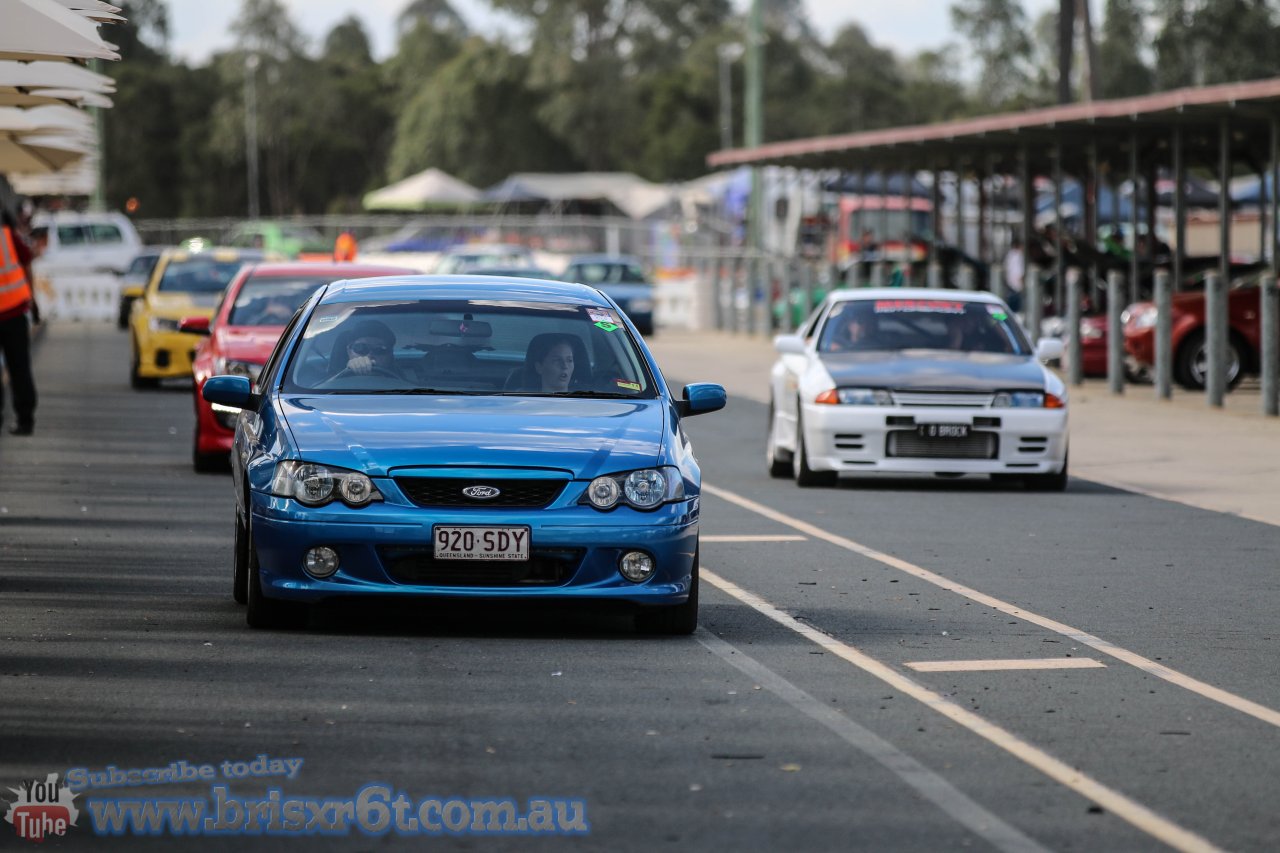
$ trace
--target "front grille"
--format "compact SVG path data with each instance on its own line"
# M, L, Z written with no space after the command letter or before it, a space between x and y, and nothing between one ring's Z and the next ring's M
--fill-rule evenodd
M538 508L547 506L556 499L567 484L568 480L530 479L487 479L424 477L395 477L395 483L414 504L424 507L512 508ZM487 486L499 489L500 495L487 499L475 498L464 495L462 490L472 486Z
M557 549L533 548L529 561L495 561L435 560L431 548L403 548L383 547L378 550L383 564L393 581L402 584L463 587L555 586L568 582L576 572L585 554L585 549Z
M890 432L887 437L886 456L897 458L970 459L995 459L998 451L998 439L996 433L984 432L971 432L967 438L923 438L913 431L900 430Z
M891 394L896 404L903 407L970 407L985 408L990 406L994 395L989 392L949 392L915 391L911 392L894 390Z

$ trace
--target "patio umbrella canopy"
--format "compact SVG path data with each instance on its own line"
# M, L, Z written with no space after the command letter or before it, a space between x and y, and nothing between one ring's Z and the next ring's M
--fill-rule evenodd
M10 172L20 174L37 174L55 172L77 162L86 156L86 151L73 147L74 143L54 139L26 138L12 132L0 131L0 172Z
M116 60L120 58L115 46L104 41L97 32L97 23L76 11L72 11L54 0L5 0L3 15L4 26L0 28L0 59L39 60L54 58L95 58Z
M431 168L393 184L365 195L362 203L366 210L422 210L433 204L471 204L481 201L481 192L471 185L436 168Z

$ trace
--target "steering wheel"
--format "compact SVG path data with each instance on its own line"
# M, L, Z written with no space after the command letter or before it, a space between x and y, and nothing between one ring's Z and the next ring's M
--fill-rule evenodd
M327 387L337 381L357 376L377 376L395 380L406 386L412 384L403 377L385 368L373 365L366 374L357 373L350 368L345 368L332 376L318 383L316 387Z

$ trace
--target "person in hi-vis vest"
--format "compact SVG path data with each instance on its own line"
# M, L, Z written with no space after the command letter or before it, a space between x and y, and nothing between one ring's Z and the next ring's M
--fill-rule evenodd
M8 206L0 205L0 347L10 380L13 407L17 417L16 423L9 431L16 435L30 435L33 431L37 396L31 368L29 312L34 304L30 273L31 251L18 229L18 218ZM0 420L3 416L4 389L0 383Z

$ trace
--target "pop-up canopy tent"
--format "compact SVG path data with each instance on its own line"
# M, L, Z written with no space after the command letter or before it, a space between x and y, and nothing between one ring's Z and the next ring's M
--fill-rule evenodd
M483 196L477 188L436 168L431 168L365 195L362 202L365 210L396 210L421 211L433 205L467 205L479 202Z
M540 202L555 204L579 201L594 202L608 201L625 215L634 219L644 219L664 209L673 199L673 193L667 187L649 182L631 173L516 173L485 192L484 200L497 203Z

